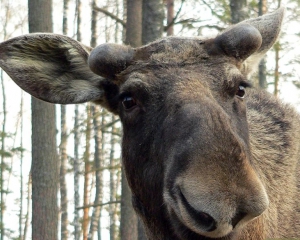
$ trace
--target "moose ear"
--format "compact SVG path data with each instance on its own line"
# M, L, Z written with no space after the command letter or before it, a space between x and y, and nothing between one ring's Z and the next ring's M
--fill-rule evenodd
M91 71L88 66L87 61L90 49L84 46L78 42L68 37L54 34L28 34L0 43L0 67L24 90L35 97L42 100L53 103L67 104L72 103L80 103L90 101L96 101L100 102L104 95L104 91L100 86L104 79L98 76Z
M218 46L228 55L236 58L237 60L244 61L242 70L245 74L249 74L256 68L259 63L261 59L265 54L273 45L276 41L279 35L281 27L285 9L283 8L278 8L275 12L268 14L262 16L257 18L246 20L227 29L225 31L215 38L215 44Z

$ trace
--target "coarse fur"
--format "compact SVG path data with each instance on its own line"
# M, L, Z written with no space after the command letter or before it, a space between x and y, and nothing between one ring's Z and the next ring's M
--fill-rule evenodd
M217 239L221 240L234 239L256 240L269 238L300 238L299 162L300 158L300 118L296 111L267 92L251 88L248 80L261 59L277 40L280 31L284 9L279 9L273 13L257 18L248 20L230 27L214 38L191 38L169 37L139 48L110 44L103 44L92 50L67 37L54 34L36 34L23 36L0 43L0 65L21 88L38 98L48 102L65 104L92 101L119 115L123 125L122 158L127 179L131 189L133 206L143 222L147 236L150 240Z

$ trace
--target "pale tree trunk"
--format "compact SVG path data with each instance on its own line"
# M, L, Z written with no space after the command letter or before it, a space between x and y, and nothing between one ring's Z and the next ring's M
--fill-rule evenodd
M30 207L31 194L32 190L31 192L32 181L31 176L31 171L28 178L27 195L27 212L25 216L25 221L24 228L23 239L25 240L27 239L27 235L29 223Z
M23 240L23 232L22 228L23 218L23 201L24 197L23 182L23 162L24 158L23 143L23 111L24 107L23 106L24 104L23 91L21 95L20 110L20 121L21 119L20 128L20 146L21 150L20 155L20 203L19 222L19 239L22 240Z
M267 81L266 74L267 76L266 67L266 60L267 59L263 58L260 63L259 66L258 75L259 83L259 87L263 89L266 89L267 87ZM258 7L259 11L259 16L260 16L264 15L267 11L267 0L259 0Z
M279 42L278 42L274 44L275 56L275 62L274 79L274 90L273 94L276 96L278 96L279 90L279 74L280 76L279 70L280 50L281 47Z
M275 56L275 62L274 79L274 95L277 96L278 96L279 92L279 75L280 77L279 66L280 55L281 45L279 41L278 42L274 44ZM278 9L281 5L281 0L278 0Z
M121 240L134 240L138 238L138 233L137 228L138 224L137 220L137 216L133 209L131 200L132 198L131 192L128 185L125 175L124 171L122 171L122 189L121 212L121 224L120 228L121 236ZM127 0L127 15L126 34L126 38L125 43L135 47L141 46L142 42L142 0Z
M110 144L111 148L110 153L110 169L111 167L110 174L110 202L113 202L117 200L116 198L117 194L117 183L116 179L117 173L116 166L116 162L114 157L115 153L115 144L116 146L115 134L116 130L115 125L114 123L111 128L111 137ZM118 206L115 204L110 204L109 206L110 220L110 240L117 240L117 215L116 210L117 210L116 206ZM113 114L111 120L112 123L115 122L116 118Z
M74 227L74 240L79 240L80 238L80 217L79 213L78 208L80 205L79 184L80 173L79 146L79 141L80 143L79 136L79 114L78 105L75 105L74 120L74 131L73 129L74 135L74 161L73 165L74 175L74 223L73 221Z
M56 140L55 105L43 102L36 99L32 98L32 163L31 167L32 179L32 239L35 240L53 240L58 238L58 209L57 205L58 177L58 158L56 150ZM52 0L28 0L29 32L52 32Z
M74 240L79 240L81 231L80 230L80 217L79 213L78 208L80 205L79 184L80 175L80 171L79 166L80 168L79 151L79 141L80 143L79 136L79 110L78 105L75 105L74 120L74 173L74 224ZM77 15L77 40L81 42L80 22L81 24L81 4L80 0L76 0L76 7L75 11Z
M232 25L242 21L247 18L248 18L247 7L247 0L230 0L231 18Z
M2 130L1 143L1 153L0 174L0 183L1 187L0 196L0 209L1 207L0 214L0 220L1 232L0 239L3 240L4 238L5 233L4 216L5 205L4 196L5 192L4 187L4 182L3 175L5 167L4 161L5 155L5 142L6 134L5 136L6 128L6 121L7 117L6 106L6 98L4 82L3 74L3 70L1 68L1 80L3 104L3 120L2 127L1 132ZM7 25L9 21L10 11L10 6L9 2L8 2L5 7L6 12L5 15L3 27L3 34L4 40L6 40L7 34Z
M90 179L90 172L91 168L90 159L90 149L91 129L91 116L90 103L87 103L86 112L87 116L86 121L86 132L85 130L86 138L86 143L84 157L84 166L85 164L84 173L84 185L83 202L83 206L88 206L89 204L89 197L90 193L89 189ZM89 215L89 208L85 207L83 210L82 231L83 229L83 239L86 240L88 239L88 235Z
M143 0L142 15L142 43L143 45L156 40L162 37L164 26L163 27L164 13L164 8L163 1L161 0Z
M60 106L61 110L61 132L60 155L60 199L61 221L61 240L67 240L69 235L68 228L68 209L67 188L66 180L67 168L67 164L68 160L67 155L67 135L66 112L66 108L65 104ZM63 7L63 34L66 35L67 33L67 18L68 6L69 0L64 0Z
M101 213L102 207L98 205L100 205L102 201L103 195L103 191L102 172L101 168L103 167L102 148L102 139L100 127L101 121L100 123L100 118L99 114L100 110L98 106L93 106L91 107L93 123L94 135L95 148L94 159L94 166L96 178L96 191L95 195L93 211L91 219L89 235L89 240L95 239L94 238L94 233L99 227L100 222L99 219L101 215Z
M2 68L0 73L1 75L1 81L2 95L3 101L2 105L3 109L3 120L2 127L1 132L2 130L1 143L1 167L0 171L1 187L1 217L0 221L1 227L1 240L5 239L4 238L5 233L4 220L4 212L5 208L4 199L4 192L5 194L4 187L4 178L3 176L5 164L4 165L5 151L5 143L6 119L7 114L6 109L6 98L4 82L3 73Z
M61 221L61 240L67 240L69 235L68 230L68 209L67 188L66 180L67 168L67 134L66 113L66 106L61 105L61 133L60 154L60 161L61 159L60 166L60 199Z

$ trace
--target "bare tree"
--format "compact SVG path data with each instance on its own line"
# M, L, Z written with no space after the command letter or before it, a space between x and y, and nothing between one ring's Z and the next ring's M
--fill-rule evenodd
M32 178L32 240L38 240L42 239L47 240L53 240L58 238L58 209L57 205L58 171L58 158L56 150L56 135L55 112L55 106L38 100L32 97L32 164L31 168ZM28 0L29 32L52 32L52 0Z
M247 8L247 0L230 0L231 18L231 22L234 24L239 22L247 18L248 17Z
M74 135L74 160L73 164L74 178L74 223L73 221L74 229L74 240L79 240L80 238L80 216L78 211L78 207L80 206L79 182L80 176L80 172L79 149L79 145L80 141L79 136L79 109L78 105L75 105L74 118L74 130L73 128ZM81 41L81 34L80 30L81 18L81 2L80 0L76 0L76 7L75 11L77 16L77 29L76 33L78 42L79 41Z
M60 146L60 200L61 222L61 240L67 240L69 235L68 228L68 209L67 188L66 179L67 167L67 163L68 159L67 154L67 140L68 136L67 132L66 115L66 108L65 104L60 106L61 110L61 142L59 148ZM63 34L67 35L67 16L69 0L64 0L63 7Z
M146 44L153 41L158 40L156 39L161 38L164 30L163 22L164 18L164 12L163 1L161 0L143 0L142 17L142 44Z

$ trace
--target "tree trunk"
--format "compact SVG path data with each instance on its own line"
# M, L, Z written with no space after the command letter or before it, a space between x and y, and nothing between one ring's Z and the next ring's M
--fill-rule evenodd
M276 42L274 46L275 54L275 62L274 79L274 95L277 96L278 96L279 90L279 74L280 76L279 69L279 64L280 56L279 58L280 48L280 44L278 41L277 44Z
M69 235L68 228L68 209L67 188L66 180L67 168L67 160L68 162L67 155L67 135L66 112L66 108L65 104L60 106L61 110L61 132L60 155L60 199L61 221L61 240L67 240ZM67 16L69 0L64 0L63 7L63 34L66 35L67 33L68 26L67 25Z
M74 120L74 161L73 165L74 177L74 223L74 240L79 240L80 238L80 216L77 208L80 206L79 184L80 173L79 166L80 166L79 159L79 141L80 143L79 136L79 116L78 105L75 105Z
M169 28L167 30L167 35L170 36L174 34L174 24L170 25L172 22L174 18L174 0L167 0L167 26L169 26Z
M248 18L247 7L247 0L230 0L231 18L232 25L233 24L235 24L244 20L247 18Z
M130 45L133 47L137 47L141 46L142 42L142 9L143 1L141 0L127 0L127 13L126 34L126 38L125 43Z
M163 24L164 16L164 12L163 1L161 0L143 0L142 17L142 43L143 45L156 40L162 37L163 32L164 28Z
M74 240L79 240L80 238L80 216L77 208L80 206L79 184L80 172L79 165L80 167L79 152L79 145L80 141L79 136L79 116L78 105L75 105L74 129L74 209ZM77 40L81 42L80 22L81 24L81 2L80 0L76 0L76 7L75 11L77 16Z
M56 150L56 140L55 105L43 102L32 97L32 163L31 167L32 179L32 240L52 240L57 239L58 235L57 229L58 225L57 189L58 187L58 158ZM52 32L52 0L28 0L29 32Z
M23 95L23 91L21 95L20 110L20 117L21 121L20 125L20 146L21 150L20 161L20 204L19 223L19 239L22 240L23 240L22 220L23 218L23 201L24 197L23 184L24 177L23 176L23 162L24 158L23 143L23 120L24 100Z
M259 86L260 88L265 89L267 88L267 80L266 73L267 75L266 66L266 61L264 57L260 62L258 72ZM261 16L267 12L267 0L259 0L258 7L259 11L259 16Z
M101 132L99 128L100 124L100 119L98 114L100 111L99 112L99 107L95 106L91 107L92 114L94 133L95 150L94 157L94 169L96 169L95 176L96 174L96 191L95 195L93 211L91 219L89 234L89 238L87 239L91 240L94 239L94 234L98 228L99 223L99 219L101 215L101 211L102 207L98 205L102 202L103 194L103 190L102 173L101 169L103 166L103 160L101 150L102 152L102 139Z
M60 158L61 162L60 169L60 196L61 224L61 240L67 240L68 238L68 209L67 188L66 180L67 166L67 135L66 114L66 106L62 105L61 106L61 133L60 154Z
M90 179L90 172L91 168L90 159L90 149L91 129L91 116L90 103L87 103L86 112L87 116L86 123L86 133L85 131L86 137L86 143L84 157L85 170L84 173L84 185L83 202L83 206L85 206L89 205L89 197L90 193L89 189ZM84 208L83 211L83 218L82 225L83 235L83 239L86 240L88 239L88 235L89 215L89 208Z

